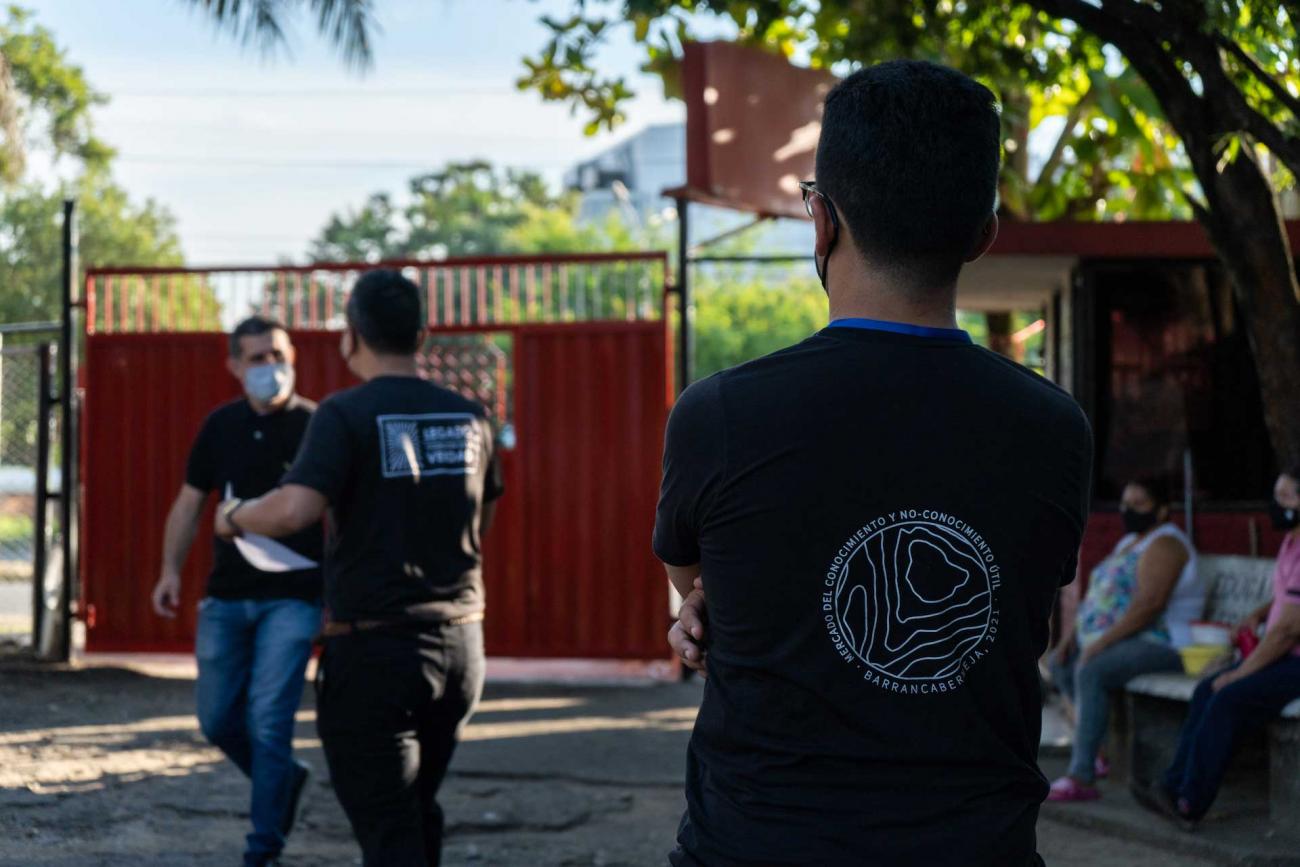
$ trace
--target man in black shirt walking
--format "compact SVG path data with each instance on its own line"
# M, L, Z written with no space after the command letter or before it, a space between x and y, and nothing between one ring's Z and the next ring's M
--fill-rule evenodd
M695 383L682 395L669 420L654 547L683 596L701 576L707 604L707 682L687 758L687 808L670 861L677 865L1037 865L1034 822L1048 787L1036 764L1041 704L1036 661L1047 645L1049 613L1059 585L1072 579L1088 501L1092 441L1087 421L1071 397L1031 372L974 345L955 322L955 284L962 265L982 255L996 236L995 199L999 167L999 116L993 93L958 72L925 62L891 62L861 70L841 82L826 99L814 182L802 185L816 232L815 264L830 299L830 326L798 345ZM703 653L704 626L676 632L672 639L697 659Z
M254 566L228 540L215 540L213 566L199 611L195 650L198 662L197 707L201 729L252 781L250 815L254 831L247 837L246 866L274 863L292 826L298 801L310 773L306 765L292 758L292 732L313 640L321 625L321 572L319 564L324 540L320 526L308 525L284 542L303 562L283 565L306 567L269 572ZM205 421L191 449L184 482L166 520L162 574L153 591L153 608L161 616L174 618L180 595L180 574L194 538L198 519L208 495L254 497L273 489L295 457L316 405L294 394L294 348L283 325L257 315L238 324L230 336L227 368L242 384L245 396L217 408Z
M361 845L367 867L420 867L439 863L443 820L435 797L454 749L458 733L477 701L484 677L482 542L502 487L491 427L481 406L418 377L415 355L424 335L418 288L398 272L380 270L363 274L349 297L341 354L365 384L327 398L314 416L298 459L278 489L257 500L230 500L218 511L217 532L228 537L246 532L280 537L318 520L328 507L331 529L325 569L325 597L329 614L318 685L318 724L335 790Z

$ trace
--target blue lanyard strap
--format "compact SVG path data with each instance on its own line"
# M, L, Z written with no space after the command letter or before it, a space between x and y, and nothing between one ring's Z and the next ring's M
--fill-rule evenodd
M828 327L839 327L888 332L926 338L951 340L969 344L973 342L967 331L959 329L931 327L891 321L865 318L839 318L830 322Z

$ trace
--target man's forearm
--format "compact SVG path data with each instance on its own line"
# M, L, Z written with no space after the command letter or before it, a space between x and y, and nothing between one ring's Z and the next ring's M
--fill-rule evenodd
M295 484L288 484L271 491L261 497L244 501L234 510L225 512L225 520L237 530L272 537L281 537L294 534L320 521L328 504L323 494L311 488Z
M694 588L694 580L701 575L701 568L699 564L684 567L665 564L665 568L670 581L679 594L684 598L690 594Z
M298 526L276 495L279 491L272 491L265 496L245 501L233 514L232 523L243 531L271 537L290 535L307 525Z
M162 559L164 573L179 574L183 568L196 535L199 512L190 510L177 503L170 511L165 526Z

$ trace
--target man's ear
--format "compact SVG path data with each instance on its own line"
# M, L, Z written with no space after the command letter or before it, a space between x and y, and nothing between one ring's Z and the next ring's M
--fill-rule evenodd
M999 221L995 212L988 217L975 243L966 258L965 262L974 262L983 256L993 244L998 234Z
M233 357L227 356L226 364L227 369L233 377L242 382L242 376L240 370L240 362Z
M827 256L835 239L835 227L825 200L819 195L811 197L812 215L815 233L815 254L820 257Z

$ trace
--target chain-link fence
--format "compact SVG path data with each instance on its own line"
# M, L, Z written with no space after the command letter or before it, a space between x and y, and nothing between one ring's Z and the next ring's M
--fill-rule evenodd
M36 551L37 468L39 461L39 445L41 366L46 360L39 346L21 346L0 349L0 644L30 644L32 630L33 574Z

